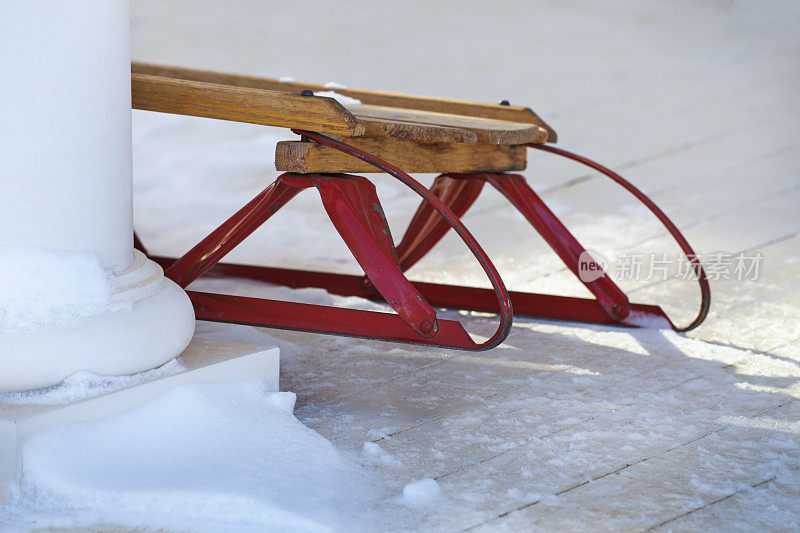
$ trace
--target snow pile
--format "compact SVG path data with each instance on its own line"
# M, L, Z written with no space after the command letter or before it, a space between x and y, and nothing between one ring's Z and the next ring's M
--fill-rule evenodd
M329 89L346 89L347 87L346 85L333 81L328 81L324 86Z
M671 330L671 326L668 320L663 317L636 311L632 311L626 320L627 323L636 325L643 328L666 330Z
M23 392L5 393L0 393L0 404L54 405L71 403L88 399L178 373L185 369L184 363L177 359L173 359L160 367L131 375L111 376L100 375L84 370L76 372L57 385L49 388Z
M412 482L406 485L403 490L403 501L407 504L413 507L425 506L431 504L441 496L441 489L437 481L430 478L427 478Z
M64 251L30 245L0 245L0 332L20 332L51 325L73 323L83 318L102 314L110 310L110 299L115 286L113 275L102 267L96 255L79 251Z
M336 100L340 103L345 106L350 105L359 105L362 103L360 100L338 93L334 91L321 91L315 93L315 96L326 97L334 98Z
M294 393L265 393L261 382L253 380L236 384L188 384L176 388L144 406L102 421L64 426L34 437L25 446L22 490L10 507L0 509L0 517L5 513L17 527L83 527L100 523L139 528L203 531L316 531L370 529L369 511L379 492L361 467L343 457L329 442L300 423L293 415Z
M365 461L369 464L380 465L392 467L399 467L403 464L397 459L387 452L379 445L377 443L368 441L363 444L362 451Z

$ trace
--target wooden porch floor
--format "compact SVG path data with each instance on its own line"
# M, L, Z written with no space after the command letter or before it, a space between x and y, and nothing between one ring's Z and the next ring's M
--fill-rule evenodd
M335 80L359 87L529 105L558 130L560 145L605 162L652 195L706 260L716 252L762 258L757 281L714 280L712 313L705 325L685 337L655 329L636 331L519 319L507 343L494 351L474 354L265 330L245 333L214 325L201 326L200 333L275 339L283 351L281 389L298 393L297 417L336 445L357 454L364 442L376 442L388 454L369 463L398 493L411 480L431 477L441 485L446 503L387 521L385 529L464 530L678 530L795 529L800 527L800 191L800 8L791 2L615 2L601 4L558 2L448 4L417 2L381 7L296 3L161 2L133 0L133 53L136 60L317 81ZM611 258L678 251L654 221L601 176L533 152L525 175L580 240ZM511 288L583 295L536 235L495 196L488 195L464 219L496 262ZM621 283L635 301L661 303L681 321L689 319L698 302L694 283L642 278ZM155 237L167 226L153 188L136 185L137 223L141 233L162 248L188 245L203 231L187 228L171 242ZM411 272L418 280L445 277L467 283L481 280L454 240L445 240L440 251ZM303 268L329 266L330 256L297 248L271 249L268 232L248 257ZM202 207L216 221L270 180L270 153L262 153L266 164L220 205L211 189ZM377 181L391 221L401 228L416 203L387 179ZM199 134L178 122L161 137L159 158L168 159L169 142ZM141 147L156 134L140 129L135 135L141 172L155 174L143 161L157 149ZM491 331L492 317L472 317L472 326L482 333ZM212 182L211 170L192 169L200 175L199 188ZM207 133L198 146L213 146L214 134ZM298 204L311 218L317 204ZM313 219L304 235L315 239Z

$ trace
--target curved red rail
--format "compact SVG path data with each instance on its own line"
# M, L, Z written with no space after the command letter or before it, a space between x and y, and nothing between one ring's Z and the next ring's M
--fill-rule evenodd
M498 345L508 336L513 320L513 315L510 296L498 272L486 253L474 237L455 214L437 197L426 188L406 173L385 161L359 149L320 134L308 131L293 129L292 131L298 134L362 160L375 167L393 176L411 189L436 209L459 236L476 258L491 282L497 299L499 308L500 324L492 337L483 343L477 345L475 349L486 350Z
M657 205L639 189L627 180L612 170L592 160L569 151L551 146L531 143L526 146L552 153L573 160L591 168L603 174L624 188L635 197L652 212L664 226L677 243L690 263L698 279L701 293L701 303L699 313L690 324L682 328L674 328L679 332L687 332L699 326L707 317L711 303L711 297L710 288L705 271L691 246L677 227Z

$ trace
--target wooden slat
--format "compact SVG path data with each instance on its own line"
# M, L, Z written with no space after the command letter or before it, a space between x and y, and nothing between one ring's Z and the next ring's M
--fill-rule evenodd
M380 137L341 138L346 143L369 152L407 172L425 172L434 173L457 172L462 173L488 171L494 172L524 170L526 165L526 147L517 145L463 144L441 143L420 143ZM277 144L275 162L277 171L305 173L322 172L381 172L361 160L315 142L284 141Z
M286 92L233 86L143 74L132 74L132 99L134 108L139 109L309 130L330 134L353 136L387 136L420 142L515 144L547 141L547 131L537 125L442 113L368 105L354 105L347 109L334 99L314 96L301 96Z
M368 105L347 106L351 113L370 130L370 121L377 120L383 122L425 124L459 128L471 131L476 134L478 143L499 144L545 143L549 135L545 129L533 124L502 121L491 119L417 110Z
M424 143L462 143L473 144L477 142L478 136L475 132L465 129L438 125L372 118L368 119L359 119L359 123L363 124L365 130L364 135L374 137L390 137Z
M546 130L548 134L546 142L557 142L557 132L529 108L518 106L508 106L438 98L379 91L372 91L349 89L335 89L335 91L360 100L365 104L444 113L539 125Z
M273 126L307 129L322 133L356 136L364 134L364 127L338 102L332 98L304 97L285 92L231 86L141 74L132 74L132 107L138 109L227 120Z
M346 88L334 90L339 93L360 100L363 104L452 114L539 125L547 130L547 142L557 142L557 133L534 112L527 107L497 105L431 97L407 95L389 92ZM201 70L133 62L131 72L243 87L294 92L298 93L304 89L319 91L331 90L319 84L300 82L282 82L276 79L230 74Z
M367 124L361 123L335 99L322 97L306 97L282 91L247 88L142 74L132 74L132 99L134 108L139 109L259 124L312 130L321 133L354 136L365 134L376 136L388 136L425 142L475 143L478 137L475 133L464 129L433 124L423 124L401 121L370 119Z

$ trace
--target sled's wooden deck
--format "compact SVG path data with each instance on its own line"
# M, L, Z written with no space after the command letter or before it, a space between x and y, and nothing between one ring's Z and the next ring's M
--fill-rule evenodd
M266 6L262 19L210 0L175 27L176 4L134 2L134 59L262 75L292 74L301 79L334 79L359 86L487 101L504 99L533 108L559 132L559 144L609 164L654 197L701 253L764 254L758 281L713 281L712 316L689 336L709 343L694 343L652 330L638 332L519 320L505 345L488 353L460 353L271 331L284 344L281 389L298 392L297 417L337 445L357 451L365 441L375 441L394 458L374 464L399 490L412 479L435 477L458 512L426 510L419 522L392 522L385 526L443 530L615 529L628 531L667 530L795 529L800 521L800 424L800 98L799 10L790 4L650 4L618 2L606 7L557 3L498 7L475 2L455 24L448 8L426 4L390 10L393 27L403 28L402 39L386 39L385 20L351 17L355 8L309 15L301 3L281 7L302 23L302 38L294 25L272 23ZM529 154L527 176L544 198L589 247L620 253L676 252L662 230L600 176L538 154ZM485 197L464 220L493 256L509 285L578 292L554 259L541 258L547 248L516 217L503 213L500 197ZM694 283L622 282L635 301L666 303L667 311L688 319L698 302ZM421 278L459 269L450 262L432 260L414 272ZM441 257L461 253L456 241L446 241ZM192 37L212 27L215 38L205 43ZM488 333L491 319L477 317L473 323ZM338 44L332 47L329 30L335 26Z

